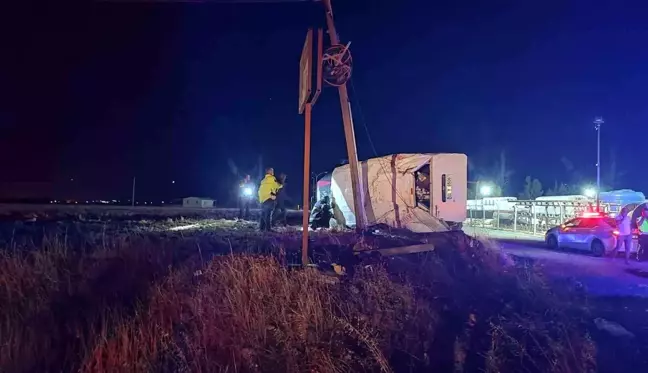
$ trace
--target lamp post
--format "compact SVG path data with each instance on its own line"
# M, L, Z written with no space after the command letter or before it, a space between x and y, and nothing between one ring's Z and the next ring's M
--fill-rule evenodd
M600 152L601 130L601 126L604 122L603 117L596 117L594 121L595 127L596 132L597 130L597 161L596 163L597 173L596 202L596 211L600 213L600 188L601 190L600 181Z

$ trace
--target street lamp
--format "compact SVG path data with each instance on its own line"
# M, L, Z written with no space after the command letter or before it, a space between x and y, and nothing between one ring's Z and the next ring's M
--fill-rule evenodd
M600 152L601 130L601 126L604 122L603 117L596 117L594 121L595 127L596 132L597 130L597 160L596 164L597 172L596 200L596 211L600 213L600 200L599 195L601 186L600 185Z
M479 192L482 197L487 197L491 195L492 193L492 186L487 184L483 184L479 189Z
M596 189L592 187L588 187L583 190L583 193L586 197L591 198L595 198L597 195L597 189Z

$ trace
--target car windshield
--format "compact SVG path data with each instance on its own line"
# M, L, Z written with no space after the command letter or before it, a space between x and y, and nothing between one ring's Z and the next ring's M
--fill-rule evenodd
M574 219L569 220L562 225L565 227L575 227L579 226L579 225L582 220L583 219L578 218L574 218Z

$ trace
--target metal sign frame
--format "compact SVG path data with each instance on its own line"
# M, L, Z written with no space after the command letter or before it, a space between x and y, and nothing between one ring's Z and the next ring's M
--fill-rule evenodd
M298 111L300 115L304 112L306 104L310 102L312 94L312 79L313 61L312 57L313 43L313 30L309 29L305 40L300 59L299 94Z

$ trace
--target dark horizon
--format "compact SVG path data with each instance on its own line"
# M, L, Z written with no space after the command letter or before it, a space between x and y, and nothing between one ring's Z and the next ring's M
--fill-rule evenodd
M290 193L299 199L302 178L303 118L297 114L298 61L307 28L323 24L321 4L307 2L263 4L93 2L88 4L52 4L33 9L14 3L3 29L6 52L0 73L2 91L0 153L4 160L0 174L0 199L30 194L51 198L106 199L130 198L133 176L137 176L137 195L144 199L159 200L193 195L228 200L237 183L232 164L243 174L253 171L261 155L264 164L289 175ZM355 67L350 90L359 158L402 152L457 152L469 154L472 178L496 180L499 157L504 150L509 178L504 194L517 196L527 175L541 180L546 190L556 182L589 183L595 182L596 134L592 120L602 115L602 179L613 187L648 191L648 178L641 173L641 148L632 141L645 127L648 78L644 66L648 53L642 46L648 39L648 33L641 16L647 7L642 4L609 5L586 2L523 4L510 1L449 3L364 1L350 3L333 0L338 31L343 42L350 41ZM337 91L326 87L313 111L312 172L326 171L347 158Z

